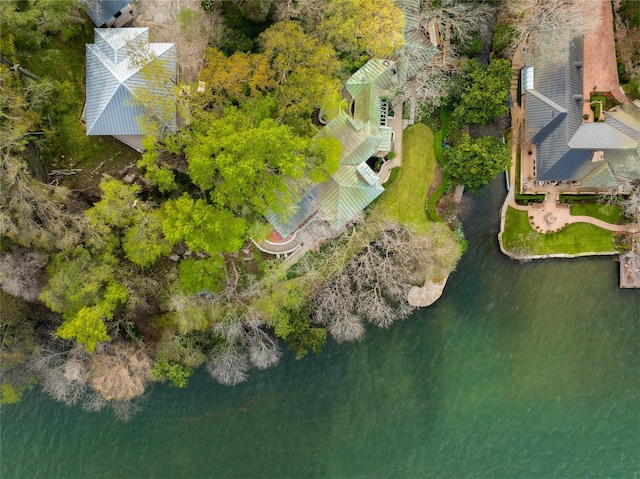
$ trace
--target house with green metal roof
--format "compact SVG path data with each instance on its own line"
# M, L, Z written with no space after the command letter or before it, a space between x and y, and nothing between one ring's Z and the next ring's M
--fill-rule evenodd
M135 99L136 93L140 89L150 90L154 88L142 72L145 64L137 59L139 49L144 49L145 56L158 63L165 78L161 81L174 82L176 75L175 45L171 43L149 43L148 28L95 28L94 33L94 44L86 44L86 99L83 116L88 135L108 135L113 136L134 149L141 151L143 134L139 119L147 113L145 107L136 103ZM169 128L176 129L176 117L170 120Z
M377 174L366 164L367 160L377 154L383 139L383 135L379 127L370 122L362 122L341 111L319 132L317 136L333 136L340 141L342 148L339 169L326 181L316 185L308 185L304 191L298 181L290 185L300 199L283 213L272 213L266 216L269 221L284 239L317 213L336 230L340 230L384 191Z
M266 216L269 221L284 239L303 224L312 216L319 213L335 230L340 230L384 191L377 175L366 162L373 157L382 157L392 150L393 136L392 129L386 124L389 105L385 97L396 82L397 74L395 62L382 59L371 59L345 82L345 95L349 103L349 113L341 111L316 135L320 137L329 135L339 140L342 147L339 169L326 182L311 186L300 195L300 199L283 213L272 213ZM292 188L299 189L297 182Z
M583 38L576 38L563 44L556 41L553 51L536 50L522 72L523 98L526 117L525 122L525 137L521 158L535 164L533 180L538 185L567 185L567 191L581 192L602 190L615 187L619 178L624 178L636 169L631 163L638 162L640 139L640 108L632 103L625 103L603 113L604 121L583 120L583 107L584 103L583 92Z
M420 0L394 0L395 5L402 9L406 20L403 35L406 44L393 59L371 59L350 77L345 83L343 93L349 105L346 113L342 111L324 126L317 136L331 135L340 141L342 148L339 168L328 181L302 189L299 182L290 185L300 199L283 213L270 213L266 218L284 239L318 214L336 230L340 230L384 191L377 175L366 162L373 157L383 157L393 149L394 134L387 121L391 108L390 100L395 90L427 64L440 50L431 43L419 26Z
M379 147L379 157L391 151L392 143L392 129L387 126L387 116L389 112L389 99L392 87L397 85L397 71L395 62L376 58L370 60L345 82L345 90L347 98L350 102L350 110L354 119L364 122L370 122L379 128L382 138Z

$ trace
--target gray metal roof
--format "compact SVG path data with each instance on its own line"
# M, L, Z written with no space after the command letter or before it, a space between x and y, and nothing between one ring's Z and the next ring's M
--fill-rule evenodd
M581 186L585 187L600 188L605 188L614 186L617 183L610 167L606 162L602 163L590 173L581 179Z
M567 110L534 90L528 92L526 103L528 134L532 138L532 142L538 144L542 143L548 136L558 128L561 122L566 118Z
M529 141L536 144L537 150L536 156L538 179L567 181L580 180L583 186L603 188L614 186L617 178L623 177L631 171L630 162L639 161L637 155L640 138L640 109L634 104L623 104L604 114L606 122L582 123L583 108L582 95L583 85L582 70L583 50L582 39L576 39L563 46L544 40L538 43L554 45L553 49L542 51L537 49L533 57L534 69L534 89L526 90L525 105L527 121L526 135ZM602 161L594 161L594 152L603 152Z
M594 149L598 150L619 148L623 149L630 148L637 148L638 142L610 124L602 122L594 123L583 123L578 129L571 139L568 144L570 148Z
M527 90L525 104L528 128L527 135L537 146L537 163L538 177L542 179L547 176L547 172L562 158L564 164L569 161L580 161L581 155L567 155L569 148L568 142L582 123L582 108L583 70L579 65L583 58L583 42L581 37L562 45L554 41L546 42L556 47L553 52L537 49L534 55L534 80L535 90ZM577 170L579 164L563 166L562 171Z
M637 141L640 141L640 110L634 105L630 103L626 104L620 105L610 110L605 113L605 122L611 125Z
M90 0L85 3L87 13L97 27L101 27L103 25L118 12L128 5L133 0Z
M543 180L555 180L564 181L577 180L581 178L592 171L598 164L592 163L593 151L589 150L566 149L562 157L557 160L554 164L543 173L538 173L538 179ZM540 154L540 150L538 148L538 158Z
M139 135L143 133L136 119L145 113L144 108L134 103L134 93L137 88L150 88L141 73L142 65L136 64L131 57L133 45L144 45L146 50L154 56L156 61L162 62L167 76L167 81L175 76L176 66L174 43L148 43L148 28L123 28L121 29L94 29L94 45L86 45L86 102L84 116L87 127L87 135Z

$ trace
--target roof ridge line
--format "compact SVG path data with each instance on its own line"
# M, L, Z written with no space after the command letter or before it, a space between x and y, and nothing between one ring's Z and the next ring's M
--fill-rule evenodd
M96 117L91 127L87 127L87 134L90 134L89 133L98 122L103 114L104 114L106 107L108 106L120 87L124 84L120 83L119 83L118 87L115 88L112 93L104 104L99 113Z
M537 98L553 108L560 113L567 113L567 110L546 96L541 93L535 88L531 89L525 90L530 93Z

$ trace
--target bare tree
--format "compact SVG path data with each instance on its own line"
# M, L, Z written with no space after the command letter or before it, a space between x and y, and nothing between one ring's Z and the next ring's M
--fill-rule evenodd
M225 341L221 346L217 347L207 364L206 368L212 378L224 385L232 386L240 383L246 381L248 377L246 373L249 367L249 361L246 353L241 347Z
M113 401L109 403L115 417L120 420L126 422L130 421L133 417L141 411L146 398L147 397L144 396L131 400Z
M430 110L434 110L440 107L444 101L456 87L456 83L454 77L458 74L458 70L452 65L439 65L431 63L417 72L416 75L407 81L398 85L394 99L394 104L401 104L409 100L414 100L418 103L427 106Z
M395 321L405 318L414 310L406 299L412 285L422 285L426 278L449 274L460 256L459 246L445 226L434 226L428 235L416 235L409 228L396 224L390 223L383 226L381 232L375 240L367 245L321 288L315 296L315 321L327 327L329 332L338 342L360 339L364 333L363 319L381 327L387 327Z
M20 297L26 301L33 302L37 300L43 284L42 272L43 268L47 262L47 257L37 252L28 250L24 248L15 247L9 249L7 252L0 254L0 287L7 293L17 297Z
M276 9L276 18L280 21L292 19L299 20L304 24L312 26L317 26L323 20L325 11L327 4L327 0L279 0L274 2Z
M420 263L415 263L408 247L411 237L410 231L397 225L389 225L383 231L379 238L366 247L364 251L348 264L345 273L351 278L352 288L355 298L355 313L366 318L373 323L380 327L389 327L395 320L403 319L409 315L413 309L407 302L406 297L412 283L418 283L424 276L424 272L417 275L414 269Z
M360 318L364 318L381 327L387 327L394 321L407 316L412 309L406 300L411 275L406 274L406 264L398 247L406 243L411 234L397 225L388 225L375 241L368 245L319 291L315 298L316 308L315 319L318 323L328 326L329 331L337 341L343 341L362 338L363 328Z
M92 412L97 412L103 409L109 405L108 401L99 393L94 391L87 394L82 403L82 407L85 411Z
M624 164L616 166L615 176L617 184L616 187L607 192L603 196L603 200L607 203L617 204L621 206L625 215L630 218L632 218L636 221L640 221L640 155L634 153Z
M245 328L243 338L243 344L246 349L250 363L259 369L267 369L276 365L279 361L282 354L282 351L275 339L265 331L263 321L255 319L250 319L245 322Z
M149 375L152 368L152 361L146 350L138 344L122 341L114 341L114 342L101 345L98 351L91 356L89 373L87 377L90 387L109 401L128 401L143 394L149 379Z
M491 4L482 2L472 2L457 0L441 0L437 2L424 1L418 22L419 28L426 32L435 33L446 46L448 54L456 55L454 39L461 45L468 44L472 39L472 35L476 32L486 38L490 32L490 26L496 10Z
M66 342L55 341L50 343L42 355L31 362L30 368L40 376L42 389L54 399L68 405L74 405L84 398L87 391L87 378L89 370L88 365L89 355L80 344L69 348Z
M590 2L583 2L572 0L510 0L502 2L506 19L520 32L518 36L504 52L512 56L518 47L530 48L530 44L534 43L541 46L546 46L552 49L557 45L565 44L571 39L583 34L587 30L599 25L601 18L600 9L589 9L588 15L584 15L585 7Z
M29 248L34 247L48 251L72 248L79 243L86 228L87 221L83 214L69 212L65 204L69 201L69 192L65 188L46 184L33 180L25 164L10 152L5 152L0 162L0 233L20 245Z

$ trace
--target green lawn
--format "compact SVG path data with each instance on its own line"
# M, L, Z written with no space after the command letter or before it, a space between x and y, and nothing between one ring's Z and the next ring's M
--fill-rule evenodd
M371 215L375 216L384 217L396 222L413 226L419 232L424 232L429 229L430 221L426 214L425 207L429 188L435 176L436 159L434 149L434 135L430 128L424 124L418 123L404 130L402 166L397 177L374 205Z
M623 213L621 207L617 205L609 205L590 203L587 204L573 203L570 210L572 215L577 216L590 216L612 224L618 224L623 217Z
M613 234L606 230L587 223L575 223L567 226L559 232L547 234L540 234L533 230L529 224L527 212L509 207L506 215L505 230L503 234L503 244L506 250L518 254L532 254L536 255L555 254L572 254L602 252L615 253Z

